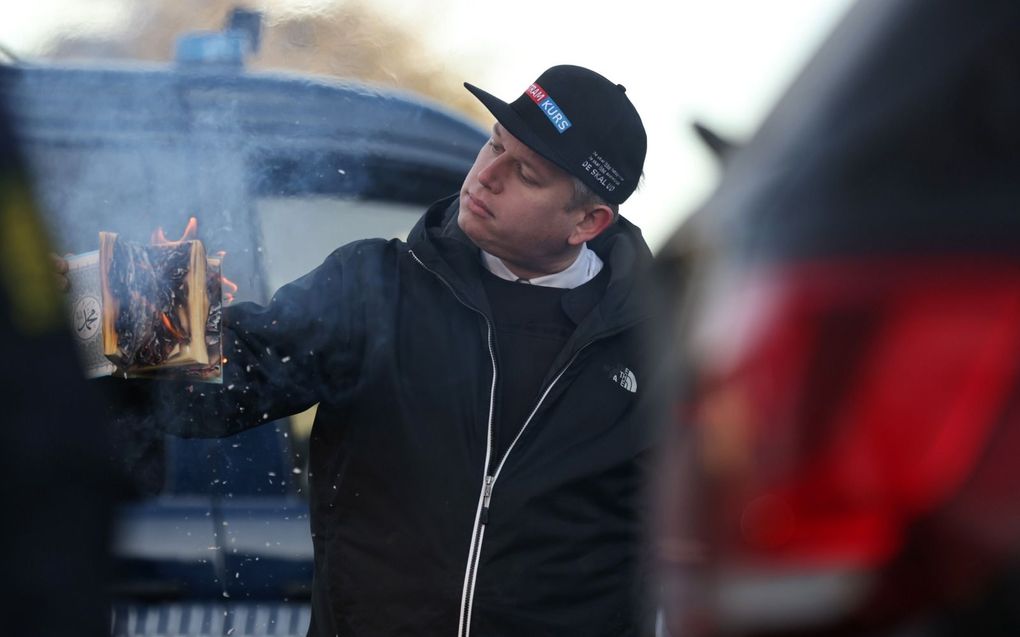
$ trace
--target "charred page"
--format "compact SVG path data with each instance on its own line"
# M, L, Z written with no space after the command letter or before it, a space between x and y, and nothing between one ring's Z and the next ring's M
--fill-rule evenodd
M117 373L139 377L183 377L216 382L221 378L221 332L222 298L218 259L207 259L202 243L196 240L159 245L145 245L124 240L114 233L101 232L100 237L99 265L102 294L102 329L103 353L117 368Z

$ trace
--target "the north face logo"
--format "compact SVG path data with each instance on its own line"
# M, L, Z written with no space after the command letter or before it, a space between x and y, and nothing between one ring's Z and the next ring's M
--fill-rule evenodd
M628 391L636 394L637 388L637 382L634 374L628 367L620 367L612 371L610 377L612 381Z

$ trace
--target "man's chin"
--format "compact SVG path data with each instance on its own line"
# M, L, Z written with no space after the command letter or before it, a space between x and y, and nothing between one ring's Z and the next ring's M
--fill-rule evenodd
M482 229L478 224L478 219L468 210L461 209L457 213L457 224L460 229L472 244L483 250L486 250L486 242L484 242L484 234Z
M475 229L471 227L476 221L473 214L471 212L464 209L463 204L462 204L458 211L457 219L457 223L462 232L475 244L478 245Z

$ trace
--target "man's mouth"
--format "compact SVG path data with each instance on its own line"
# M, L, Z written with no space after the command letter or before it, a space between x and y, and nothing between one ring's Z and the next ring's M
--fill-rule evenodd
M465 191L465 204L471 213L481 216L490 217L494 216L487 206L477 198L471 195L470 191Z

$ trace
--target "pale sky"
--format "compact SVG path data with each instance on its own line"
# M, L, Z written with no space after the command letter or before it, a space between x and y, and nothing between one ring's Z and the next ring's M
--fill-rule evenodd
M799 69L849 7L852 0L674 0L630 0L618 3L572 0L522 0L494 2L483 0L374 0L370 3L415 27L436 57L465 72L465 79L510 102L548 66L566 63L584 65L627 87L628 94L642 116L650 140L643 186L622 208L623 214L642 227L653 250L665 241L684 215L692 211L714 186L719 174L714 161L690 130L690 122L696 118L736 141L749 137ZM44 37L60 30L94 31L118 25L120 0L0 0L0 44L16 52L31 52ZM297 9L316 9L330 0L263 0L245 3L253 6L287 4Z

